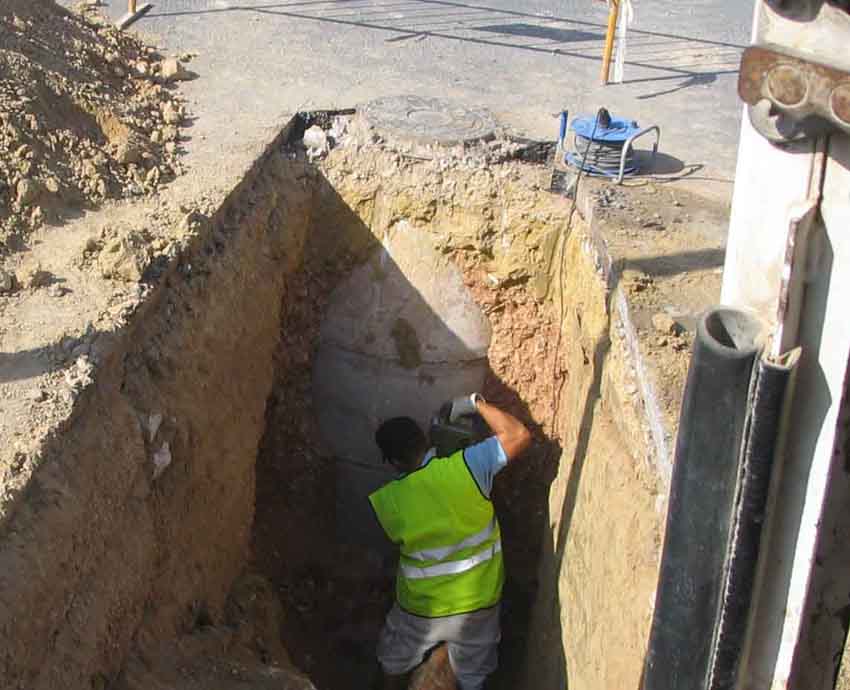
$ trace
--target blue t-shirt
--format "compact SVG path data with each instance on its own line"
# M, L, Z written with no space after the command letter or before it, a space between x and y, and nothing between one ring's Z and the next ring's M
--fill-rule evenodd
M482 442L466 448L463 452L465 461L483 495L489 498L491 494L494 478L506 465L508 461L507 455L497 437L493 436ZM426 465L434 456L435 452L432 448L423 459L422 466Z
M494 478L507 464L508 458L500 442L497 437L493 436L484 441L464 449L464 458L478 485L483 494L489 498L492 490Z

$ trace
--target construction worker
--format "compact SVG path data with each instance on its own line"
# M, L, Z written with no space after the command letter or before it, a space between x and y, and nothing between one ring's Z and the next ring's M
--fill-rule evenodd
M411 671L422 662L428 652L443 642L447 645L449 662L461 690L479 690L497 665L497 648L500 638L499 615L504 574L499 527L490 498L495 475L528 447L532 439L526 427L511 415L486 402L478 393L460 397L451 402L450 421L478 412L495 435L447 457L437 457L417 423L408 417L397 417L384 422L376 432L376 442L384 456L402 475L368 496L377 518L387 537L401 549L396 584L396 600L387 618L378 643L377 656L383 671L383 689L406 688Z

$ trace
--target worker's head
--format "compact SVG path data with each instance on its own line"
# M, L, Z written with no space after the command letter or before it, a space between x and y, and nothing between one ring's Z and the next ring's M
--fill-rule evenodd
M402 472L408 472L416 469L428 447L426 436L418 424L412 419L408 417L395 417L382 423L375 434L375 440L383 455L384 461L390 463Z

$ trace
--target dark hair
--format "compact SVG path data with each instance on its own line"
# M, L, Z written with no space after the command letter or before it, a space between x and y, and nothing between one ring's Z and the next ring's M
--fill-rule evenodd
M382 423L375 434L375 440L381 451L385 462L389 462L401 469L413 469L420 457L427 449L427 440L424 433L415 420L409 417L395 417Z

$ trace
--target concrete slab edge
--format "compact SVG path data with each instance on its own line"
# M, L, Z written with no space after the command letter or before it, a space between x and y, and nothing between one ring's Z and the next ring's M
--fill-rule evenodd
M612 305L622 326L627 359L634 371L648 432L649 451L659 477L662 481L665 495L669 488L673 465L672 430L667 428L662 413L658 396L645 359L641 353L638 336L625 293L619 286L614 273L614 263L595 214L595 200L585 187L579 187L577 194L577 206L587 225L590 245L588 249L597 270L609 292L609 309Z

